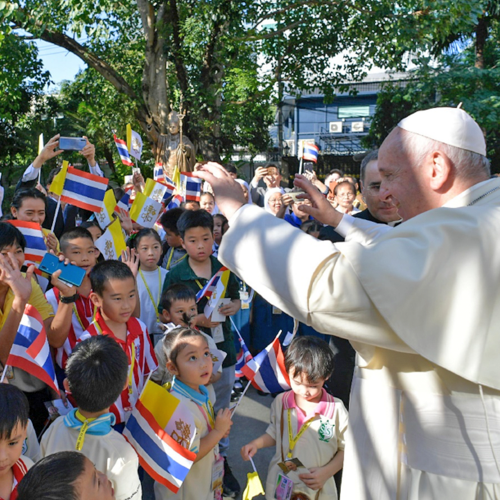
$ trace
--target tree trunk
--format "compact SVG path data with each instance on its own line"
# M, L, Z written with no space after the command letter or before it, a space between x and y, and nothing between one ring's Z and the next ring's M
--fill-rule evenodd
M476 28L475 57L475 67L479 69L484 69L485 66L484 55L485 44L487 39L488 33L489 18L485 15L479 19Z

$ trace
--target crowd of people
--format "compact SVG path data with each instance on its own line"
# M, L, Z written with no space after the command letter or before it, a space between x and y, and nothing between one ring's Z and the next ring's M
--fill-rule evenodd
M478 125L461 109L439 108L417 113L401 121L378 150L367 154L361 164L359 181L333 170L322 183L308 164L291 189L283 186L279 165L258 166L250 183L238 178L234 165L200 164L194 174L205 181L200 198L163 212L155 228L141 228L126 212L117 214L128 245L119 260L105 260L94 244L103 233L93 214L68 204L57 211L58 197L50 190L57 168L41 187L38 174L43 163L60 154L56 135L23 174L6 217L0 222L0 361L6 384L0 384L0 499L141 499L144 474L134 449L121 434L148 379L164 387L188 407L197 429L189 448L197 458L177 494L158 481L154 485L155 500L174 498L189 500L235 497L242 491L227 461L232 423L230 405L242 388L234 373L241 337L254 354L263 351L281 329L285 367L291 390L273 395L269 428L241 449L242 460L250 460L262 447L276 447L267 476L266 499L338 499L339 473L346 461L341 491L345 499L500 498L500 470L497 459L500 430L496 414L499 398L496 325L499 267L492 243L498 231L499 180L490 178L484 138ZM37 377L6 363L27 304L37 308L57 367L58 395ZM77 288L60 279L61 270L46 279L25 263L26 238L5 218L41 224L48 252L86 271L82 284ZM223 265L232 270L225 286L226 303L217 311L225 320L215 321L204 313L209 298L196 296ZM144 190L145 180L137 171L126 185L114 189L116 199ZM92 173L103 176L89 140L82 152ZM72 410L54 420L48 410L57 398ZM215 372L211 351L222 350L225 359Z

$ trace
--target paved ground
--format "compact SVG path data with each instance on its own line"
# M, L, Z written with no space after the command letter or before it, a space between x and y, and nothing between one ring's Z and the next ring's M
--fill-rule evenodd
M245 488L247 480L247 473L252 472L252 468L250 462L243 461L240 454L240 448L245 444L264 433L267 427L269 420L270 411L269 409L273 399L270 395L264 396L258 395L254 388L251 386L246 395L238 408L234 418L234 424L231 431L230 440L230 447L228 457L228 461L234 474L240 483L243 492ZM256 466L264 487L266 481L268 465L274 453L274 448L261 449L254 458L254 462ZM143 486L143 500L154 500L154 497L151 480L147 480ZM256 499L263 499L263 496L256 497Z

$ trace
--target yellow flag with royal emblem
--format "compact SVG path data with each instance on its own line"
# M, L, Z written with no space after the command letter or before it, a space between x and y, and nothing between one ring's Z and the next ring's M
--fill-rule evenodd
M137 192L134 201L130 210L130 217L133 221L146 228L153 228L161 213L162 207L161 203L150 198L141 192Z
M62 194L66 178L67 170L69 166L68 161L64 160L60 172L54 177L50 186L50 191L56 195L60 196Z
M95 241L95 245L103 255L106 260L118 260L122 252L126 249L126 245L123 233L119 219L115 219L107 228L101 237Z
M114 218L114 210L117 204L114 194L113 189L108 189L104 197L102 210L98 213L94 212L97 221L102 230L104 230L113 222Z

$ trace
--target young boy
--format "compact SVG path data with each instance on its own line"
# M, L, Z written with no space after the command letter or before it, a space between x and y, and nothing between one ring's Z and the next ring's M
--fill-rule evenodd
M183 245L189 257L180 262L166 277L164 284L164 290L176 283L182 283L188 286L196 293L202 289L206 283L223 265L212 255L213 239L213 217L204 210L186 210L179 219L177 226ZM208 300L205 296L198 303L198 314L194 319L193 324L210 333L218 348L227 354L223 364L223 373L221 379L213 385L216 395L215 413L222 408L229 408L231 393L235 378L236 351L231 330L229 317L222 323L217 323L207 319L203 311ZM228 281L225 297L230 298L231 302L220 309L220 313L226 316L233 316L240 309L239 287L235 277L231 274ZM224 491L226 496L232 495L236 496L240 489L225 460ZM224 438L220 443L221 455L226 456L229 440Z
M160 301L160 308L162 308L160 315L160 320L163 321L165 328L165 335L174 328L179 326L188 327L192 327L192 320L197 314L196 296L192 289L185 285L178 283L171 286L163 292ZM158 367L151 377L151 380L161 385L171 381L172 377L166 367L167 361L163 347L163 341L161 340L156 343L154 350L158 364ZM222 367L217 373L213 373L209 383L213 384L222 377ZM202 332L207 340L210 350L215 349L216 345L212 337Z
M139 462L135 451L122 435L111 428L115 421L115 417L108 409L116 400L127 383L128 367L127 357L117 342L106 336L90 337L78 344L69 358L66 367L67 377L64 381L65 389L71 393L78 406L64 417L59 417L49 428L43 436L41 443L41 450L44 457L60 451L80 451L92 461L99 471L104 472L113 485L117 500L140 499L142 494L138 472Z
M177 227L177 222L185 210L181 208L174 208L164 213L160 218L160 222L166 234L165 240L167 247L161 266L168 271L186 257L186 250L183 248L182 243Z
M72 289L69 296L64 296L56 287L50 290L44 295L56 314L48 338L51 346L57 348L56 359L59 366L64 370L69 356L83 333L90 325L94 317L95 307L90 298L91 286L89 275L92 268L96 265L99 252L95 247L91 233L86 228L78 227L61 235L60 244L61 254L73 264L85 270L86 274L80 287Z
M14 500L17 496L17 486L33 463L29 458L22 456L23 445L27 435L29 407L28 401L25 395L18 389L12 385L4 384L0 384L0 498L6 500Z
M25 262L24 250L27 242L20 230L8 223L0 223L0 370L4 368L27 304L33 305L39 312L43 320L46 331L50 329L54 315L52 308L47 302L39 286L33 277L34 266L30 266L26 273L20 271ZM30 410L30 417L37 432L41 432L48 414L43 402L53 399L48 392L46 385L37 378L22 370L15 368L8 368L7 377L10 383L23 391L28 399Z
M127 355L129 367L127 387L124 388L120 396L110 408L116 419L115 429L122 430L142 390L149 373L156 369L157 364L147 329L140 320L132 316L137 302L136 282L133 273L127 265L114 259L98 263L92 270L89 276L92 290L90 298L97 309L94 320L81 337L81 341L92 336L103 335L112 337L122 348Z
M69 452L59 452L42 459L31 468L25 476L18 488L18 500L48 499L53 500L66 500L70 499L79 500L114 500L115 496L110 482L104 474L98 471L89 459L79 452L71 451Z

